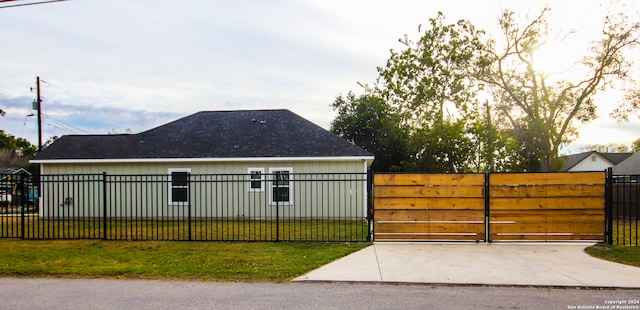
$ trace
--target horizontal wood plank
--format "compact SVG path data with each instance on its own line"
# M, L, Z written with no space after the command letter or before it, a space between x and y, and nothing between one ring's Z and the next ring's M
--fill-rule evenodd
M514 185L516 184L525 185L541 184L546 185L562 185L581 184L604 185L606 180L606 176L604 172L568 172L564 173L498 173L490 175L490 185Z
M496 241L577 241L581 240L596 241L604 241L604 234L543 234L533 233L531 234L491 234L489 239Z
M383 233L437 233L442 233L451 232L460 233L473 232L475 233L484 232L484 223L481 222L477 223L462 222L440 223L425 223L381 222L376 221L377 226L376 232Z
M491 210L525 210L538 209L542 210L567 209L600 209L604 210L605 204L604 196L600 197L537 197L533 198L529 197L510 197L506 198L502 197L491 197L490 204Z
M484 210L458 211L452 210L374 210L374 219L382 221L484 221Z
M393 197L387 198L375 197L374 201L376 210L385 209L440 209L463 210L484 210L484 198L463 197L453 198L442 198L438 197L428 198L404 197Z
M410 186L415 185L417 186L422 185L484 185L484 174L374 174L374 184L379 185L406 185Z
M578 210L557 210L553 212L542 210L515 210L513 211L494 211L490 213L490 221L495 222L505 221L528 222L535 222L539 221L550 222L585 221L604 221L605 217L605 213L604 210L586 210L582 211Z
M591 234L604 233L604 221L581 221L579 222L567 222L559 223L551 222L531 223L533 222L525 223L521 222L501 224L490 224L490 233L575 233L587 233Z
M509 197L513 198L530 197L604 197L605 188L601 185L534 185L530 186L490 186L490 198Z
M423 198L434 197L440 198L449 197L484 197L484 187L480 186L390 186L375 186L374 191L374 197L386 198L393 197Z
M428 234L430 233L422 234L401 234L393 233L395 234L385 233L375 233L374 237L376 241L439 241L448 241L452 240L461 241L478 241L484 239L484 233L480 234L473 233L465 234Z

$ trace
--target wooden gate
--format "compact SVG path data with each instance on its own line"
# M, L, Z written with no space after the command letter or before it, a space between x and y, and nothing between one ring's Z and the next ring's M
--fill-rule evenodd
M374 179L374 240L472 240L479 241L485 239L485 221L484 174L375 174Z
M374 179L374 240L380 241L385 240L456 240L479 241L508 240L604 240L605 218L605 172L581 172L577 173L515 173L493 174L375 174Z
M490 225L489 230L490 240L594 240L603 241L605 228L605 186L606 174L602 172L576 172L574 173L534 173L512 174L491 174L489 183L490 193Z

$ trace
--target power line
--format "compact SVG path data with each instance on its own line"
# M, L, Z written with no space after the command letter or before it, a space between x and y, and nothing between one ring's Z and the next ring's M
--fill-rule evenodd
M53 125L70 133L75 134L81 133L86 134L91 134L91 132L85 129L66 123L60 120L54 118L48 115L44 115L46 119L47 119L57 124L58 126Z
M14 7L27 6L40 4L44 4L58 2L69 1L67 0L42 0L44 1L39 1L24 3L14 4L2 5L1 4L0 9ZM0 3L11 2L20 1L18 0L0 0Z

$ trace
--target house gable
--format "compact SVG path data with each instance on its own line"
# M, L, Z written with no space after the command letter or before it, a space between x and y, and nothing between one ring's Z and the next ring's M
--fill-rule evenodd
M565 163L559 171L601 171L615 166L626 158L630 156L630 153L602 153L595 151L590 151L581 153L564 156Z

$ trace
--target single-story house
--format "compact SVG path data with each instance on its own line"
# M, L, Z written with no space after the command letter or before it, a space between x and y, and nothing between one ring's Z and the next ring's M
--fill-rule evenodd
M211 111L199 112L149 130L135 134L95 135L65 135L38 153L31 162L39 165L42 178L41 215L45 216L60 212L72 215L101 216L103 212L97 205L104 199L111 208L117 208L116 216L126 216L130 208L142 208L137 214L142 217L163 214L172 214L171 207L190 207L193 216L266 217L273 213L271 205L298 207L296 215L309 216L324 204L340 201L341 208L335 215L351 213L348 209L357 209L360 215L367 199L366 183L355 188L310 185L301 181L317 173L366 173L375 158L372 154L288 110L275 110ZM125 188L113 181L108 181L109 193L104 197L94 192L101 190L99 185L70 185L61 190L58 180L67 175L102 175L117 176L143 184ZM81 210L59 210L65 208L81 208ZM255 210L246 211L247 205ZM319 196L313 200L310 195Z
M630 156L631 156L631 153L602 153L595 151L589 151L581 153L562 156L565 162L560 171L566 172L585 171L603 171L618 164Z

